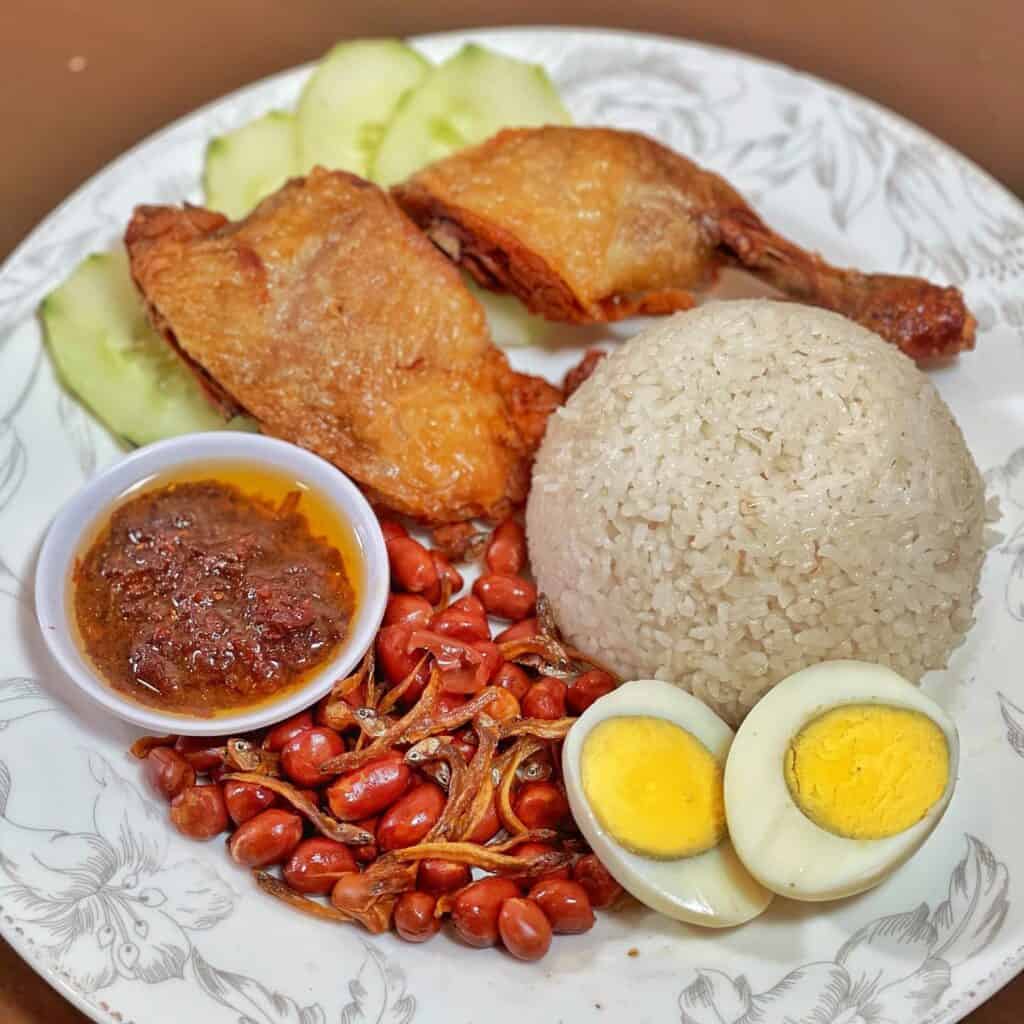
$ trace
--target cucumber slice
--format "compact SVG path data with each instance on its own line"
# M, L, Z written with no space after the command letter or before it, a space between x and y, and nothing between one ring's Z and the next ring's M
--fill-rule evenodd
M570 123L571 119L546 71L541 66L510 58L475 44L468 44L426 76L422 84L401 101L376 153L371 170L373 180L386 187L404 180L420 168L460 148L481 142L503 128Z
M429 61L399 40L380 39L340 43L326 54L303 89L296 112L300 167L303 174L317 163L328 168L345 170L366 177L371 158L401 97L420 82L430 68Z
M484 308L491 336L497 344L503 347L519 347L542 344L551 332L553 325L550 321L530 313L518 299L510 295L495 293L482 288L466 275L462 275L467 287Z
M234 220L245 216L263 198L280 187L290 178L300 173L294 116L283 111L271 111L236 130L211 140L206 149L203 178L207 207L220 212Z
M130 277L127 256L122 248L88 256L64 283L42 300L40 313L51 352L62 380L111 431L139 445L179 434L226 427L224 419L206 397L190 372L148 322L141 300ZM239 416L229 424L236 429L254 429L254 422Z

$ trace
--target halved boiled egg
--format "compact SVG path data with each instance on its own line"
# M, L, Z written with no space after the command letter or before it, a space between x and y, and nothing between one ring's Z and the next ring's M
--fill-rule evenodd
M754 880L734 852L726 831L722 772L734 732L703 703L667 682L652 680L627 683L592 704L571 729L563 747L563 776L574 819L596 855L625 889L649 907L676 919L710 927L736 926L759 915L770 904L773 895Z
M823 663L797 672L774 687L755 706L739 728L725 768L725 806L729 832L740 859L763 886L794 899L816 901L852 895L875 886L916 851L938 823L951 798L957 776L959 744L955 725L937 704L892 670L876 665L847 660Z

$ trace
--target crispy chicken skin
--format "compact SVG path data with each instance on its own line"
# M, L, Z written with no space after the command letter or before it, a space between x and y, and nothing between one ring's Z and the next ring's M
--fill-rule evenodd
M643 135L603 128L551 126L503 131L489 140L429 166L392 191L402 206L442 249L486 288L514 293L533 312L555 320L581 323L611 321L638 313L663 314L693 306L693 293L710 285L723 263L740 266L796 300L837 311L867 326L916 359L947 356L973 347L975 322L957 288L937 286L921 279L835 268L772 231L726 181Z
M477 516L496 518L526 497L532 456L560 392L545 382L512 371L504 355L490 341L483 310L465 288L457 272L380 189L352 175L317 168L304 179L294 179L236 224L197 208L138 207L125 234L133 275L157 327L184 355L225 409L240 408L256 418L265 431L319 453L358 481L373 501L431 524L454 522Z

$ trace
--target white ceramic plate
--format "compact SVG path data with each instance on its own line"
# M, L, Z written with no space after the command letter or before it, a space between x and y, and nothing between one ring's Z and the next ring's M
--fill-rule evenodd
M493 951L471 951L442 936L422 947L309 921L262 897L217 843L198 846L173 834L162 808L140 793L138 769L124 754L134 732L77 697L47 655L36 629L29 583L39 541L57 506L100 467L122 454L113 441L57 384L33 315L35 304L84 254L119 237L134 203L199 200L199 174L205 141L259 113L293 103L309 69L285 73L234 94L181 121L115 161L49 217L5 265L0 284L0 930L27 960L95 1020L164 1024L252 1021L262 1024L435 1024L610 1021L697 1024L938 1024L958 1020L1024 965L1024 902L1017 895L1024 855L1024 821L1017 806L1024 775L1024 207L970 163L914 127L875 106L801 74L732 53L654 38L601 32L519 30L433 37L418 41L430 58L442 58L468 38L547 64L577 120L644 130L729 177L776 227L840 264L922 274L961 286L981 323L977 350L934 375L1003 509L1000 539L985 565L978 623L946 672L932 674L924 685L956 718L963 742L960 788L941 826L911 863L871 894L826 907L777 902L762 919L730 933L701 932L635 908L605 915L587 936L558 939L545 961L529 967ZM513 352L515 364L556 376L578 357L579 347Z

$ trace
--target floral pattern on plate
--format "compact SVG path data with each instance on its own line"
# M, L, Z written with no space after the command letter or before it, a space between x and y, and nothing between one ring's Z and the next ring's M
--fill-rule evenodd
M1009 875L1005 865L997 861L990 850L974 836L967 836L967 852L950 877L948 897L932 911L925 902L911 911L881 917L862 927L842 945L832 960L809 963L793 970L770 989L754 995L744 976L731 977L714 970L702 971L679 997L682 1024L757 1024L763 1022L822 1024L890 1024L921 1020L937 1006L950 985L953 967L982 951L1001 929L1008 910Z

